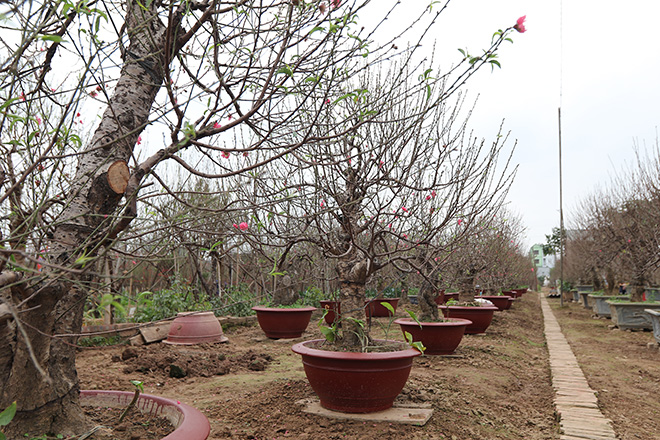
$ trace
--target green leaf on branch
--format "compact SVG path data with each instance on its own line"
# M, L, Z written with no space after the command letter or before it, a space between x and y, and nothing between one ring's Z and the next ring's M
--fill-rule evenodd
M290 66L286 66L286 65L278 69L276 73L283 73L290 77L294 76L293 75L293 72Z
M46 41L50 41L58 43L60 43L64 42L64 40L61 36L57 35L43 35L42 37L41 35L41 40Z
M142 381L132 380L129 382L134 385L139 391L143 393L144 392L143 383Z
M383 302L385 301L379 303L384 307L393 315L395 314L395 311L393 307L389 302Z
M9 405L6 409L1 412L0 413L0 426L5 426L9 424L14 417L17 409L17 404L15 400L13 403Z

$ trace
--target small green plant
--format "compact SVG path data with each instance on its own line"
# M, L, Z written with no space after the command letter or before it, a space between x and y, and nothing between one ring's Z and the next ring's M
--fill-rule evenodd
M386 325L382 323L379 321L377 321L383 330L385 334L385 339L388 339L390 329L392 324L395 319L395 312L394 308L390 303L386 302L380 302L381 305L386 308L389 312L389 317L388 321Z
M134 395L132 400L122 412L118 420L118 423L121 423L130 409L135 406L141 392L144 392L143 382L135 380L129 381L134 385L135 389Z
M321 289L315 286L311 286L306 289L300 293L300 299L304 306L311 306L318 307L319 301L325 299L325 295Z
M324 336L327 342L334 343L339 337L340 320L336 320L330 327L324 326L324 319L329 310L325 309L323 314L317 325ZM355 322L360 330L356 334L361 342L362 352L366 351L369 342L368 337L364 331L364 321L349 317L341 318L341 320L349 320Z
M16 400L5 409L0 413L0 427L8 425L13 419L16 413L17 405ZM0 440L6 440L6 436L0 431Z
M123 344L127 343L125 339L118 335L103 337L105 336L96 336L81 338L78 341L78 345L84 347L91 347L110 346Z
M121 304L122 296L120 295L115 295L108 293L102 295L100 301L93 297L88 298L84 315L84 319L91 320L98 317L100 318L104 317L109 307L113 307L116 315L125 316L126 312L122 302Z
M319 329L327 341L331 343L335 342L339 335L339 321L344 320L350 320L356 323L359 330L355 333L360 341L361 345L361 352L369 351L369 338L364 329L365 325L364 321L350 317L342 318L336 321L328 328L324 323L325 317L330 310L325 309L321 318L318 322ZM395 319L395 312L393 306L386 302L380 302L390 313L389 321L386 325L378 322L385 334L385 338L387 341L391 326ZM404 336L408 344L423 354L426 348L420 341L415 342L409 332L405 332ZM411 316L421 327L421 323L417 319L413 312L407 311Z

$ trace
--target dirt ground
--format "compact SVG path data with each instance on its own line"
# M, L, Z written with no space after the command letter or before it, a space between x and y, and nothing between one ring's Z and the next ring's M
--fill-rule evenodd
M481 439L559 439L559 434L552 404L553 394L538 295L529 292L508 311L498 312L486 335L466 335L453 357L416 357L410 378L398 401L402 404L430 404L435 412L426 426L344 421L305 414L297 401L315 396L305 378L300 358L289 349L296 342L321 337L314 319L301 339L274 340L266 339L257 325L224 328L230 342L223 344L181 347L157 343L139 347L119 346L79 350L77 363L82 389L109 389L132 390L131 380L143 380L146 393L169 397L199 408L211 421L211 439L426 439L476 440ZM653 339L651 333L633 333L608 330L609 321L596 320L575 305L570 305L556 313L589 377L590 385L599 391L606 415L615 421L615 429L622 439L653 439L642 435L644 426L659 434L658 419L660 387L659 352L645 347ZM170 378L171 365L176 365L187 376ZM402 340L399 328L395 326L390 335ZM396 315L405 316L401 306Z
M604 415L612 421L615 432L623 440L651 440L660 439L660 355L652 332L636 331L623 331L610 328L612 324L609 319L599 319L592 317L592 312L577 303L566 303L563 308L559 308L559 299L551 299L550 304L571 347L577 358L591 388L598 392L599 405Z

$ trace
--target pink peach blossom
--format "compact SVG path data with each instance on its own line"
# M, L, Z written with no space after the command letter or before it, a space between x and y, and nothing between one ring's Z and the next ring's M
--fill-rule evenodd
M524 25L524 21L526 20L526 15L519 17L513 28L519 32L519 33L523 33L526 32L526 29Z
M218 129L222 127L220 123L219 122L215 122L213 126L214 129Z
M247 223L245 222L241 222L238 226L241 231L246 231L248 228L249 227Z

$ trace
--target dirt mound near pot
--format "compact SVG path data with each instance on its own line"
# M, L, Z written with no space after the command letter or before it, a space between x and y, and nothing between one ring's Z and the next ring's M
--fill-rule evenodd
M273 359L270 355L250 350L246 352L233 354L219 349L213 344L203 344L192 347L184 347L161 344L155 344L141 347L127 347L121 353L112 356L112 361L124 364L122 373L131 374L136 372L165 377L177 378L192 377L211 377L239 371L264 371Z

